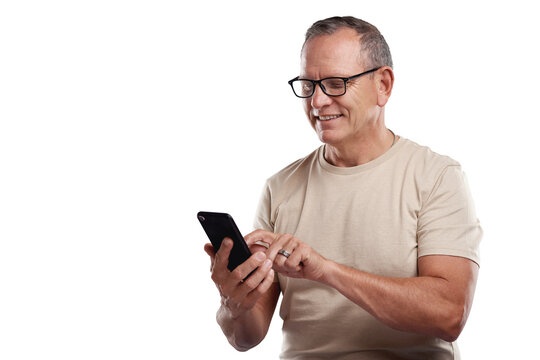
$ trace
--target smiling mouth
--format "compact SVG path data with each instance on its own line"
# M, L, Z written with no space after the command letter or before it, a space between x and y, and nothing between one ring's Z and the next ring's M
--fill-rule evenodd
M343 115L330 115L326 116L316 116L317 120L324 121L326 121L336 119L342 116Z

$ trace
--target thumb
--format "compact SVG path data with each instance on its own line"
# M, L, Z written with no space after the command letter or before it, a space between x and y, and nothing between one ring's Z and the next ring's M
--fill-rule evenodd
M210 243L206 243L204 246L204 250L212 259L213 260L215 256L215 251L213 245Z
M215 258L214 258L216 265L219 269L226 269L227 267L230 253L233 246L233 241L229 238L224 238L219 249L215 254Z

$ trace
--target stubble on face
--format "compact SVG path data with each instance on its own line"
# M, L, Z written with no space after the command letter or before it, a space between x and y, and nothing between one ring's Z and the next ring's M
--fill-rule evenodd
M369 95L371 89L363 77L347 83L347 94L337 97L330 97L323 93L321 89L317 87L314 95L310 98L304 100L304 109L312 127L313 127L321 141L330 145L336 145L351 141L362 132L365 127L369 125L369 118L373 116L370 106L373 101ZM303 48L301 63L301 77L316 80L332 76L347 77L360 73L367 70L362 64L360 56L361 52L360 37L353 29L343 28L330 35L320 35L308 40Z

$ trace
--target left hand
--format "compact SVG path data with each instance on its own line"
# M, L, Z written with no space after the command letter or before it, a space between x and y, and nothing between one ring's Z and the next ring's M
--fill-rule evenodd
M278 272L286 276L296 278L303 278L317 281L326 273L324 269L328 260L314 250L307 244L301 241L297 238L289 234L278 234L263 230L256 230L244 237L249 247L259 241L266 243L270 246L266 251L267 258L273 261L273 269ZM283 250L290 254L288 257L277 252Z

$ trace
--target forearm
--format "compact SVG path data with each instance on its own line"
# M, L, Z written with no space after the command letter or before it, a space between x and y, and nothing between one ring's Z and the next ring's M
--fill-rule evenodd
M389 326L397 330L425 334L438 337L447 341L454 341L460 333L466 318L464 305L452 300L448 297L449 285L446 279L428 276L423 276L412 278L393 278L374 275L329 261L328 268L321 281L333 287L352 301Z
M280 293L279 283L273 282L274 274L272 267L272 261L266 258L265 252L255 251L248 259L231 271L227 270L228 260L233 244L231 239L225 237L218 252L214 252L213 245L205 244L205 250L212 259L211 271L213 280L219 291L221 299L221 305L216 314L217 321L231 345L240 351L245 351L256 345L263 340L268 330Z
M240 315L233 314L227 307L222 304L218 310L216 317L217 321L230 344L238 351L247 351L261 342L266 335L268 329L268 325L265 320L265 317L256 304L252 309L245 312Z

